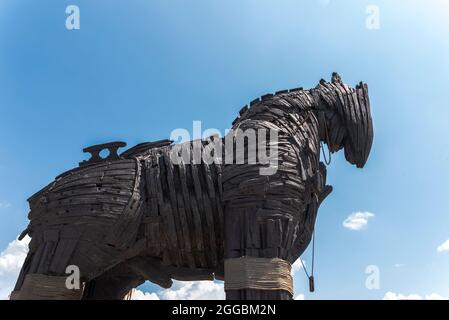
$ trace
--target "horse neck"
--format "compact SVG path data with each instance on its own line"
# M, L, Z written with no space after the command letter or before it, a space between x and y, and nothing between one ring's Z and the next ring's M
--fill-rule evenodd
M286 131L286 133L291 132L291 135L297 135L300 130L304 137L308 137L319 125L314 111L316 105L315 101L316 99L310 90L296 89L279 91L275 94L268 94L254 100L248 105L244 106L239 113L240 116L235 119L233 123L233 128L239 127L241 123L247 120L256 121L265 121L273 123Z

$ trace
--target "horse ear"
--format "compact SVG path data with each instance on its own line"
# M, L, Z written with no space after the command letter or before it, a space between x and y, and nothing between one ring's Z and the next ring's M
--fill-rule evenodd
M334 72L333 71L332 76L331 82L335 84L335 83L339 83L342 84L341 76L336 72Z

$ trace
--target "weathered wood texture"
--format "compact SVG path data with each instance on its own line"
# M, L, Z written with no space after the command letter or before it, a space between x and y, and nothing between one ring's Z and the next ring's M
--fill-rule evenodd
M78 289L68 289L66 286L66 277L62 276L51 276L40 274L28 274L25 279L20 291L13 291L10 296L10 300L79 300L81 297L83 292L81 287Z
M214 152L212 163L196 158L196 148L207 154L213 153L213 140L188 142L182 145L174 145L168 140L140 144L118 155L117 148L124 145L120 142L85 148L93 156L80 166L59 176L49 185L30 198L30 224L22 235L29 234L32 238L29 252L14 289L20 291L27 275L64 276L67 265L77 265L86 284L85 299L106 298L122 298L127 291L145 280L150 280L164 287L170 287L172 279L191 280L207 280L227 278L223 270L224 259L242 257L279 258L292 263L300 256L310 242L319 205L332 190L326 183L326 167L320 160L320 142L325 142L332 153L344 148L346 159L361 168L366 163L373 139L373 131L367 86L361 83L353 89L342 83L338 75L334 74L331 82L321 81L315 88L308 90L300 88L265 95L241 109L239 117L233 122L234 138L231 142L225 139L224 154L235 146L246 130L275 130L278 134L278 141L265 140L254 146L243 139L245 152L239 157L233 154L230 164ZM278 146L278 168L273 175L261 175L259 170L267 165L248 162L248 155L262 144L267 148ZM291 299L290 293L282 290L265 290L244 289L227 291L227 299ZM171 156L180 150L189 150L188 157L175 163ZM107 159L97 158L102 148L113 149L113 154Z

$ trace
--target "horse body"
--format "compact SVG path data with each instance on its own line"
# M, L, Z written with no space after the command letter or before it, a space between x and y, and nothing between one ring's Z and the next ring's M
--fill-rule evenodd
M277 287L264 290L259 288L259 283L246 283L242 286L235 285L235 267L226 267L226 261L239 261L248 257L261 261L265 259L279 259L292 264L305 250L311 239L319 205L332 190L326 183L326 167L320 160L320 142L326 143L332 152L345 148L346 159L360 167L366 162L372 141L372 129L366 85L361 85L354 89L346 87L335 73L331 83L323 81L316 88L309 90L297 89L264 96L241 110L239 119L234 120L231 140L221 139L223 155L219 155L214 148L216 140L187 142L182 145L172 145L169 141L137 146L123 153L116 159L87 163L56 178L54 182L30 198L30 224L26 231L32 238L29 252L16 285L12 299L50 298L44 294L33 294L27 276L39 274L48 277L63 277L68 265L76 265L80 269L82 280L86 285L82 294L85 299L121 299L131 289L148 280L168 289L173 279L184 280L203 280L224 279L228 299L290 299L293 293L286 288ZM252 129L277 131L277 141L261 141L268 148L276 146L278 161L272 174L264 175L259 174L267 165L248 161L251 144L243 138L243 163L235 151L230 164L223 159L230 148L237 152L235 141ZM194 162L195 149L212 156L213 162ZM173 153L179 154L179 150L190 151L174 163Z

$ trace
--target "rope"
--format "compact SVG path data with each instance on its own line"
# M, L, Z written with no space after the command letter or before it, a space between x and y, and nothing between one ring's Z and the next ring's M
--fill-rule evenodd
M308 278L309 282L309 290L310 292L314 292L314 270L315 250L315 231L314 229L312 236L312 261L311 272L310 276L305 265L301 257L299 257L300 261L307 278Z
M312 237L312 264L311 277L309 277L309 290L310 292L314 292L314 269L315 251L315 229L314 229Z
M279 258L260 258L246 256L238 258L225 259L224 263L225 273L225 290L241 290L246 289L269 290L284 290L293 295L293 285L291 273L291 265L289 262Z

